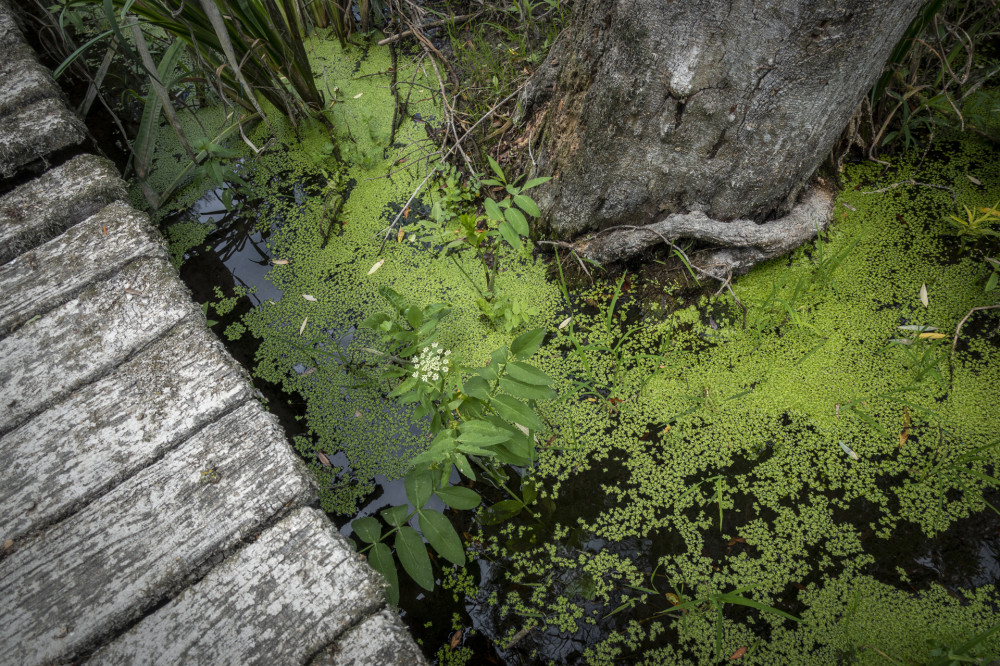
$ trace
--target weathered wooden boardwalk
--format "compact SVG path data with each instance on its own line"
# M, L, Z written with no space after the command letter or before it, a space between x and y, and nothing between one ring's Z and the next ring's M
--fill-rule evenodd
M0 454L0 665L77 662L118 663L420 664L425 660L385 599L380 580L315 505L312 479L274 419L262 408L246 375L207 328L203 315L170 265L164 243L146 215L124 203L125 186L109 161L86 152L87 130L64 103L60 91L25 42L5 1L0 0Z

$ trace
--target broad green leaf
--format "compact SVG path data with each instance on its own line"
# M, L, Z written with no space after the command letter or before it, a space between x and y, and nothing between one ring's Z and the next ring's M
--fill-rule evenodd
M386 598L389 603L394 605L398 604L399 598L399 588L398 577L395 564L393 560L391 551L385 543L376 543L368 553L368 561L375 570L382 574L388 585L386 592Z
M507 377L502 377L499 383L501 390L515 397L528 400L546 400L555 398L557 394L552 388L546 386L532 385L522 383Z
M484 202L484 207L486 212L490 219L497 221L503 220L504 216L496 202L492 199L487 197Z
M500 222L498 229L501 235L515 250L519 251L523 248L523 244L517 232L507 220Z
M520 459L526 460L530 462L534 456L533 446L531 440L522 433L518 433L518 435L513 437L502 446L515 456Z
M361 325L363 328L378 329L381 324L390 318L384 313L375 313L366 318Z
M433 569L425 545L418 532L409 526L402 526L397 533L395 540L396 553L404 569L418 585L429 591L433 590L434 586Z
M484 408L484 402L475 398L468 398L462 401L457 410L464 419L477 419L482 417Z
M458 446L458 451L465 454L489 457L496 457L496 451L491 449L487 449L471 444L460 443Z
M506 363L508 356L508 352L507 347L500 347L491 352L491 364L501 364Z
M491 156L487 155L488 161L491 168L498 177L502 183L506 183L506 178L503 171L499 165Z
M459 536L446 516L435 510L424 510L418 513L419 524L424 536L435 550L444 558L460 566L465 564L464 550Z
M409 501L415 508L419 509L423 507L430 498L433 491L433 474L426 470L412 470L404 477L404 484L407 497Z
M491 405L501 417L510 421L521 425L532 430L541 430L545 427L535 412L526 405L512 396L504 395L496 395L491 400Z
M496 381L499 377L497 369L492 363L491 365L481 368L477 370L478 375L482 377L488 381Z
M473 509L479 505L481 501L480 495L471 489L460 486L446 486L434 492L446 505L456 509L463 510Z
M519 514L523 507L519 501L515 500L504 500L485 508L481 515L481 522L486 525L494 525L505 521Z
M537 205L532 198L522 194L514 195L514 202L526 213L534 217L539 217L541 213Z
M545 183L552 179L550 177L541 177L532 179L526 182L522 188L522 191L530 189Z
M397 397L409 391L415 387L417 383L417 380L411 376L404 381L391 391L388 397L393 398Z
M479 446L488 446L502 443L510 439L511 435L509 431L502 429L487 421L481 420L463 422L459 427L460 433L458 441Z
M530 236L530 230L526 219L521 211L515 208L509 208L503 212L506 219L517 233L522 236Z
M522 383L543 386L551 385L552 381L544 372L533 366L523 362L518 361L510 363L506 366L506 373L513 379Z
M381 535L381 526L376 518L370 517L363 517L352 522L352 527L355 533L362 540L367 543L376 543Z
M801 622L801 619L784 611L730 592L713 596L717 600L726 603L741 605L771 613L795 622Z
M476 398L485 402L489 402L490 392L489 384L481 376L472 376L464 383L463 392L467 395Z
M415 306L411 306L405 310L404 314L407 322L412 329L419 329L423 316L421 309Z
M536 352L543 342L546 333L545 329L537 328L519 335L511 344L510 349L511 353L518 359L526 359L532 356Z
M405 524L406 519L409 514L408 507L404 505L390 507L380 512L385 521L394 527L400 527Z
M476 481L476 476L467 458L459 452L455 457L455 464L458 470L467 478L473 481Z

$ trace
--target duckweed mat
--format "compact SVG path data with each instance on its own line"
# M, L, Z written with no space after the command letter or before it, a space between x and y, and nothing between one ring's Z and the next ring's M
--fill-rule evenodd
M473 563L462 569L435 562L440 587L432 595L405 588L401 607L428 654L442 663L949 663L947 655L984 658L1000 651L997 605L1000 540L996 467L1000 454L1000 334L995 310L970 317L953 351L952 335L970 308L994 303L981 255L989 244L952 235L946 217L1000 200L1000 161L992 148L972 140L939 141L935 154L848 166L831 230L816 241L735 281L734 294L704 295L627 276L572 293L538 254L502 252L497 290L538 308L528 325L550 329L536 362L554 379L559 398L537 406L548 424L534 469L512 471L537 488L532 511L491 526L470 512L451 514ZM379 252L389 224L427 172L418 149L439 146L434 72L415 55L401 57L397 77L410 112L389 146L392 117L388 50L312 40L316 78L331 95L332 138L322 126L282 127L259 156L232 142L241 157L224 162L243 181L193 185L160 215L176 261L207 301L209 315L263 384L282 390L296 444L322 485L322 505L349 534L349 521L400 500L397 480L427 441L428 429L407 407L386 398L375 336L357 326L370 313L388 310L377 289L387 285L415 303L450 303L438 337L468 368L484 365L490 352L514 338L481 318L470 282L483 270L468 256L459 265L439 259L426 219L427 207L444 196L435 184L412 206ZM157 181L162 186L177 174L176 149L163 132ZM223 112L208 110L199 119L210 135L226 123ZM211 291L202 281L206 264L225 271ZM249 138L263 147L270 131L260 126ZM493 502L504 497L482 483L476 489ZM450 192L476 194L456 178Z

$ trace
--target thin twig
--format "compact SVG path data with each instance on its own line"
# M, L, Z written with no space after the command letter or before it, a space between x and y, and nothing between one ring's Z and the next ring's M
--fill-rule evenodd
M860 194L869 194L884 193L890 190L903 185L923 186L938 189L950 191L956 206L958 205L957 196L953 188L946 186L920 182L911 179L907 179L876 190L860 192Z
M957 345L961 329L972 314L978 311L982 311L1000 308L1000 304L974 307L965 315L958 325L954 334L952 348L949 362L950 368L950 373L949 381L953 381L954 369L954 360L957 349Z
M443 26L453 22L458 22L470 20L479 16L483 12L478 12L475 14L456 16L427 23L420 26L420 30L425 30ZM392 44L414 34L413 29L408 29L378 41L378 45L383 46L388 44Z
M435 173L435 170L431 170L420 184L416 188L387 229L378 253L380 256L384 248L386 243L393 229L417 195ZM480 124L489 117L502 105L519 94L526 83L520 86L513 92L490 109L478 120L469 129L449 150L443 157L444 160L453 153L458 145Z

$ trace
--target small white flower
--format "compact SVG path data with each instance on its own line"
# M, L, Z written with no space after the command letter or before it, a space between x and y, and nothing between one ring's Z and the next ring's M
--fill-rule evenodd
M432 380L437 381L439 378L439 374L437 373L433 373L432 376Z
M451 354L451 350L445 350L444 353L445 358Z
M431 348L437 348L439 346L437 342L433 342L435 343L432 343Z
M413 373L412 377L415 378L419 379L420 378L420 374L418 371Z

